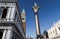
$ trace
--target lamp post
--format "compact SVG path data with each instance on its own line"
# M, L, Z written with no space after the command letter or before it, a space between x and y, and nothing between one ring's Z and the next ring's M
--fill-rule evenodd
M36 3L34 3L34 6L32 8L34 12L35 16L36 24L36 29L37 39L41 39L40 28L38 16L39 5L38 7Z

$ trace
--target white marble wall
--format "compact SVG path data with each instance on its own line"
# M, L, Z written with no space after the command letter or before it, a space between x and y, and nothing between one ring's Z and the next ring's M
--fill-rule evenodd
M59 37L60 39L60 31L58 27L60 27L60 20L58 21L54 24L52 26L48 31L48 34L49 38L58 38Z

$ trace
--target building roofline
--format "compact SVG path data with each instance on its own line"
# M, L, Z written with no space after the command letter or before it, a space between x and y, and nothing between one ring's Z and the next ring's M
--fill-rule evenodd
M0 3L14 3L18 2L18 0L0 0Z
M60 23L60 20L58 20L58 21L53 23L53 25L47 30L48 32L51 28L55 27L55 26L59 21Z

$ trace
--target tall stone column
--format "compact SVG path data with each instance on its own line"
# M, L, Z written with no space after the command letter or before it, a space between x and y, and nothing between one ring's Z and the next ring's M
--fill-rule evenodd
M39 5L38 7L36 3L35 2L33 7L32 7L35 15L36 25L36 29L37 39L40 39L41 37L40 29L39 20L38 15Z

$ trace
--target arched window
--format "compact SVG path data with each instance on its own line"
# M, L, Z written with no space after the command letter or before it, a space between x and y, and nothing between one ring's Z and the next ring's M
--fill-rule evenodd
M6 18L8 8L5 8L3 9L2 18Z
M60 30L60 27L57 28Z
M0 7L0 18L1 18L3 10L4 9Z
M1 31L0 29L0 39L2 39L3 33L2 29Z

